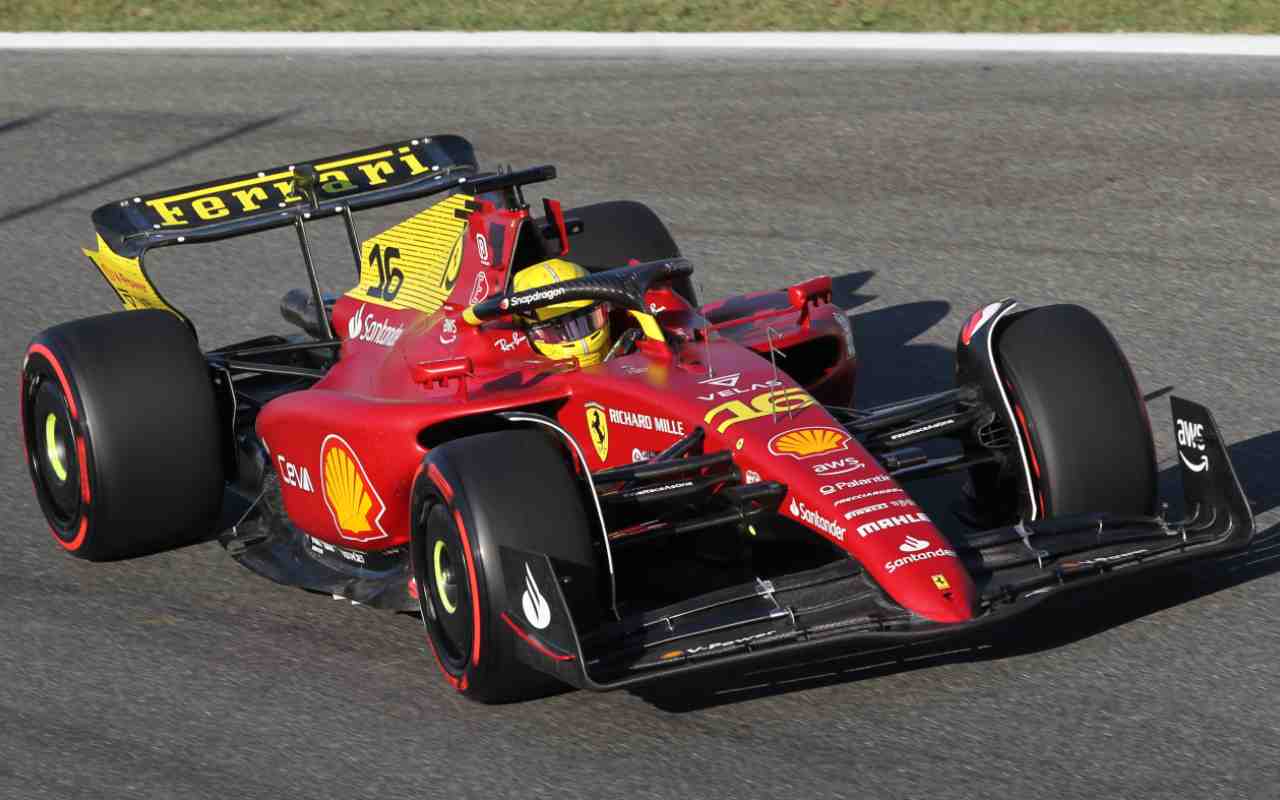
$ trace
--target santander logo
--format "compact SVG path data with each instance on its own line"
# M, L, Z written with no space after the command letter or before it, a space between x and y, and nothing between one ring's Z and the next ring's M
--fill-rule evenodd
M366 307L363 303L348 321L348 339L367 342L387 347L394 346L405 330L403 325L393 325L388 319L376 320L373 313L366 313Z
M789 505L789 511L796 518L843 542L847 528L826 519L793 498Z

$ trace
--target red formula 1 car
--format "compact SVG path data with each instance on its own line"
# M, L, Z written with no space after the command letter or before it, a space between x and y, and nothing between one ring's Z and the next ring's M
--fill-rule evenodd
M1034 607L1043 598L1112 578L1243 548L1254 534L1252 517L1211 416L1200 405L1172 399L1188 514L1179 521L1159 515L1153 441L1143 399L1121 350L1096 316L1073 304L1026 309L1006 299L976 310L958 336L956 388L875 408L853 409L855 357L850 327L825 278L703 305L695 298L689 265L656 215L638 203L612 202L565 210L549 199L535 217L522 187L555 177L553 167L481 173L468 141L440 135L116 202L94 212L99 244L89 254L128 310L54 326L35 337L24 362L21 413L31 477L57 543L89 560L141 555L218 535L235 560L273 580L387 609L419 612L440 671L460 692L488 702L528 697L558 682L591 689L613 688L815 647L875 648L967 633ZM281 312L303 332L201 350L189 321L156 290L143 263L153 248L221 239L284 226L296 228L311 288L287 294ZM570 300L607 304L613 342L600 364L545 358L531 346L527 319L541 308ZM308 248L307 227L331 218L346 228L359 271L356 287L338 297L322 294ZM912 499L912 481L956 470L969 476L957 520L933 520ZM429 196L430 206L362 242L352 212ZM521 292L511 285L517 271L559 255L592 274Z

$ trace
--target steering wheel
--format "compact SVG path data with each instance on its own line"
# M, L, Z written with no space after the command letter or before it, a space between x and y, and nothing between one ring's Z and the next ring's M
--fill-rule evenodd
M463 320L472 325L516 313L526 314L540 308L565 302L584 300L607 302L630 311L636 316L648 337L663 340L660 331L645 305L644 295L651 285L660 281L691 274L693 270L692 264L683 258L672 258L621 267L543 287L491 297L469 307L463 313Z

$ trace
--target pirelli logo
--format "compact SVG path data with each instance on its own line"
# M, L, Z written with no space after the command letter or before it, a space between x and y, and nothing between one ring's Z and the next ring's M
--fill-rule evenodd
M140 205L150 224L164 228L230 221L253 214L302 202L305 198L297 193L291 167L246 175L209 185L192 187L163 195L140 198ZM349 194L401 184L438 171L440 166L430 162L423 147L427 140L416 140L369 151L341 156L313 165L317 175L316 193L321 201Z

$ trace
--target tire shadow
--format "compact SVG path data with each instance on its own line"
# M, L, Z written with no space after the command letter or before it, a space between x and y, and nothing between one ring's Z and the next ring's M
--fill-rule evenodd
M940 392L954 385L954 350L931 344L911 344L912 340L930 330L949 315L952 306L945 301L931 300L903 304L850 315L858 362L857 366L856 405L860 407L879 405L908 396ZM875 299L875 295L864 295L856 293L874 273L862 272L833 278L833 301L847 312Z
M740 665L734 673L714 671L690 679L631 690L659 709L673 713L683 713L804 690L957 663L972 663L1026 655L1059 648L1164 610L1280 572L1280 522L1258 531L1250 548L1242 553L1205 562L1177 566L1162 574L1123 576L1090 590L1049 598L1037 609L993 629L964 637L852 654L833 651L799 662L764 661L746 671ZM1280 506L1280 430L1231 445L1228 451L1256 516ZM1181 498L1180 469L1171 466L1159 474L1162 498ZM1177 518L1182 500L1170 504L1170 517Z

